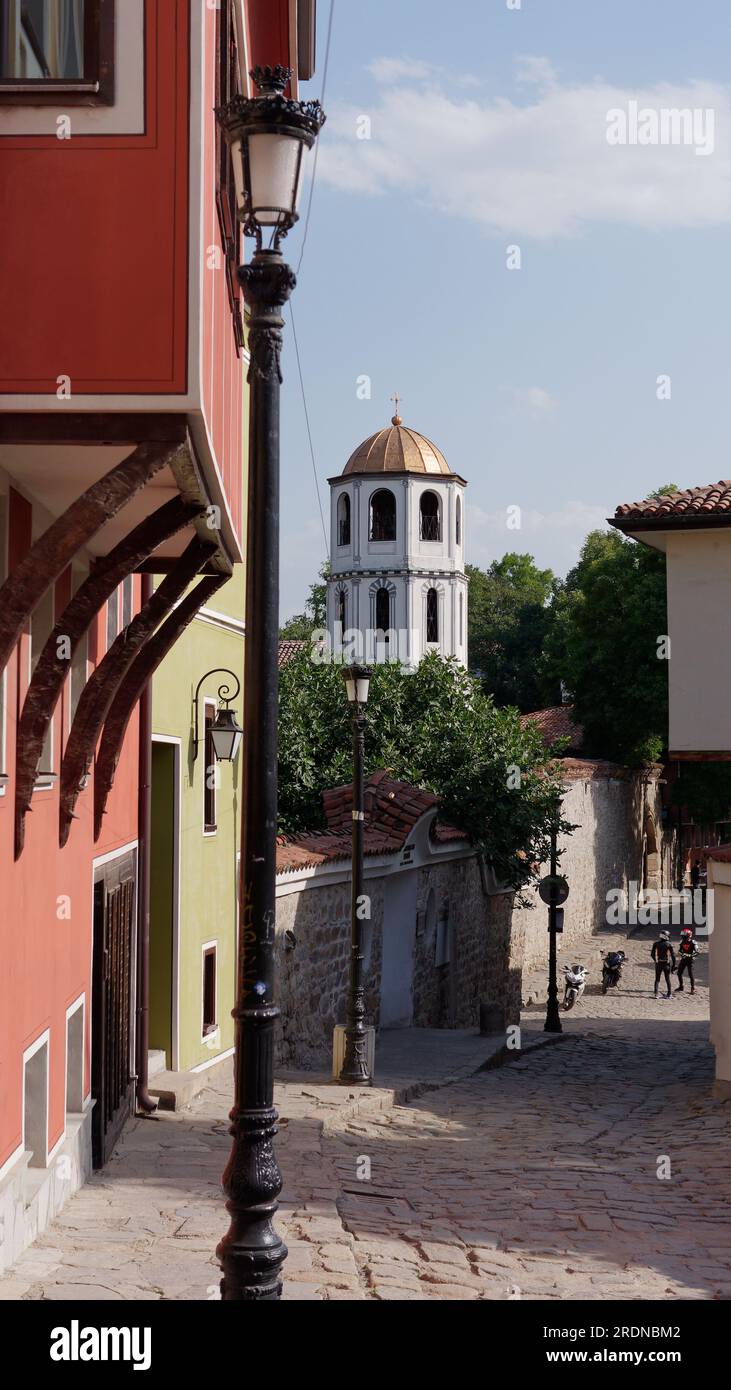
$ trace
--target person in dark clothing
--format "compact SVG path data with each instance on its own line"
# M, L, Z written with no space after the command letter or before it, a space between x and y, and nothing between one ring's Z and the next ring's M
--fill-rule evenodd
M654 995L657 999L660 979L664 976L666 987L666 997L671 998L670 972L675 969L676 962L675 955L668 932L664 930L653 944L651 951L651 955L655 965L655 976Z
M698 947L690 928L686 928L681 931L681 936L678 954L678 985L675 992L682 992L684 988L683 979L684 974L687 970L690 986L690 994L695 993L695 987L693 965L695 957L698 953Z
M691 888L694 890L700 885L701 864L699 859L696 859L691 867L690 876Z

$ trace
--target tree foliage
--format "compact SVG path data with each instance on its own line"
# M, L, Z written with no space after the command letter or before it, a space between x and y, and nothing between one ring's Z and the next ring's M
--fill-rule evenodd
M554 617L551 601L557 584L551 569L539 570L530 555L508 553L484 570L468 565L466 569L469 581L468 622L470 671L480 676L484 689L500 706L511 705L526 713L560 701L560 689L552 674L544 669L541 657Z
M617 532L594 531L586 539L578 561L554 600L554 623L546 642L545 669L554 679L562 681L573 699L576 721L583 726L586 753L631 765L641 765L659 759L666 744L668 717L668 667L658 643L667 630L665 555L623 537Z
M318 573L318 580L310 586L309 595L306 601L304 612L290 617L280 628L279 639L288 639L309 641L314 631L323 629L326 625L327 585L326 581L330 571L330 561L324 561Z
M517 710L500 710L458 663L429 653L413 674L404 673L397 663L379 665L374 670L367 710L366 774L387 767L396 778L436 792L442 799L442 818L462 828L484 852L500 880L518 888L529 881L536 865L547 858L550 823L555 816L560 785L555 768L546 769L546 750L536 728L522 729ZM340 668L334 664L315 664L303 650L280 673L279 817L281 830L290 832L324 825L321 794L327 788L349 782L352 776L350 719Z
M731 765L726 762L707 762L680 764L679 775L671 787L671 802L685 808L691 819L697 824L711 824L731 818Z

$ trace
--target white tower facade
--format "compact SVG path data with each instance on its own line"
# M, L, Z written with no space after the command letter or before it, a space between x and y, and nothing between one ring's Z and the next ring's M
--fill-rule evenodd
M332 648L346 657L369 661L398 660L412 670L431 649L467 664L467 613L468 587L464 566L465 520L464 496L466 481L452 471L443 455L427 438L404 426L397 414L389 426L364 441L353 453L342 474L329 480L331 491L331 574L328 581L328 630Z

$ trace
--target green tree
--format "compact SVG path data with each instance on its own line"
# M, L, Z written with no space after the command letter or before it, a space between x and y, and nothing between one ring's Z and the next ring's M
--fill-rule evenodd
M518 889L534 874L534 866L547 858L550 821L555 816L560 785L555 764L546 768L546 750L536 728L522 729L516 709L498 710L476 681L455 662L430 653L413 674L404 673L396 662L375 667L369 697L366 742L366 774L385 767L397 778L434 791L442 798L442 817L462 828L483 851L500 879ZM290 833L323 825L322 791L350 781L352 776L350 718L340 668L334 664L315 664L305 650L288 663L280 675L279 828Z
M727 762L690 763L679 764L679 774L671 789L671 802L685 808L695 824L708 825L731 818L731 766Z
M304 612L290 617L280 628L279 639L288 639L309 641L313 632L326 628L327 585L326 581L330 571L330 561L324 561L320 568L317 581L311 585Z
M624 538L617 532L593 531L586 539L578 562L556 594L553 606L555 620L547 639L544 661L546 671L554 680L563 682L574 703L576 721L583 726L586 753L631 765L642 765L660 758L667 739L668 703L667 662L658 643L667 630L665 556L660 552Z
M551 600L557 585L551 569L539 570L532 556L509 552L484 570L468 565L466 569L469 581L468 627L470 671L479 675L486 692L492 695L497 705L513 705L524 713L560 701L560 689L552 675L545 670L541 658L554 618Z

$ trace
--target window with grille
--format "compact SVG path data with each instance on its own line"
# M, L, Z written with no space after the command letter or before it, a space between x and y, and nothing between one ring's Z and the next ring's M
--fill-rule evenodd
M338 620L341 627L341 631L345 632L347 613L347 597L345 589L341 589L338 594Z
M54 588L50 586L34 611L30 621L30 679L34 673L37 663L54 626L55 620L55 605ZM40 785L49 782L54 773L54 722L52 718L49 722L38 766L37 778Z
M107 601L106 612L106 648L108 652L119 633L119 591L117 588Z
M338 545L342 546L346 546L350 545L351 535L350 512L350 499L348 495L344 493L339 497L337 510L338 518Z
M133 614L134 580L131 574L124 579L122 587L122 627L125 628L130 624Z
M385 588L379 588L376 594L376 621L375 623L377 632L383 640L388 640L386 635L390 627L390 598L389 591Z
M428 643L439 643L439 611L438 594L436 589L432 588L427 591L426 620L426 639Z
M396 541L396 501L393 493L387 489L380 489L372 494L370 501L370 517L369 540L374 541Z
M420 499L420 539L424 541L441 541L441 511L439 499L434 492L424 492Z

